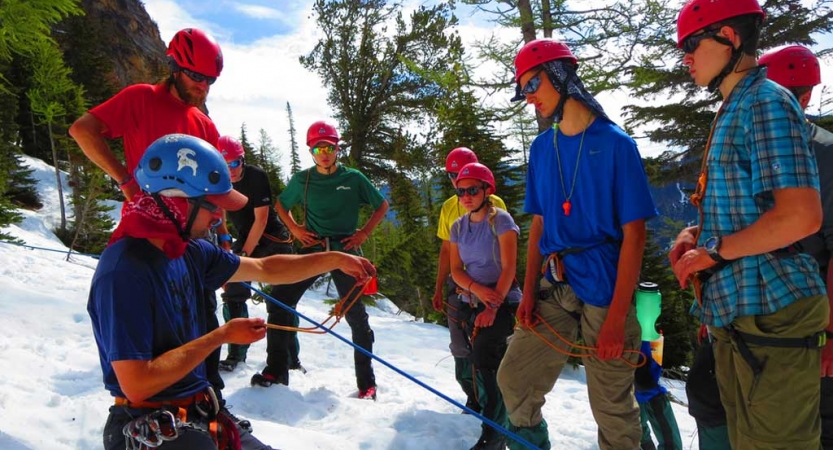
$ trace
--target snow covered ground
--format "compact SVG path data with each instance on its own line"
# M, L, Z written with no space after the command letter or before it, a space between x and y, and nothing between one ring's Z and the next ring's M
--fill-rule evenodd
M65 254L33 250L0 242L0 361L6 368L0 381L0 448L7 450L38 449L101 449L101 433L112 399L103 388L97 351L86 309L88 287L97 260L74 255L68 263ZM252 420L256 436L273 447L288 450L382 450L469 449L479 437L479 422L423 388L378 363L374 364L379 388L377 402L355 399L356 391L351 347L329 336L301 334L301 359L309 373L290 373L290 387L250 388L249 379L265 362L265 340L254 344L249 351L247 363L225 377L225 395L237 415ZM369 308L370 321L376 335L375 354L441 392L463 403L464 397L454 378L446 328L437 325L420 323L384 298L377 308ZM596 450L596 426L589 409L583 369L566 369L544 407L554 450ZM35 170L45 208L37 212L22 211L26 219L3 230L34 246L66 250L50 231L58 220L54 171L40 160L26 159ZM299 303L299 311L316 320L324 320L330 307L322 299L333 297L322 290L310 291ZM686 449L697 449L694 421L680 405L673 405ZM251 316L266 317L265 305L250 306ZM681 384L669 385L676 398L685 398ZM343 322L334 331L349 337L349 327Z

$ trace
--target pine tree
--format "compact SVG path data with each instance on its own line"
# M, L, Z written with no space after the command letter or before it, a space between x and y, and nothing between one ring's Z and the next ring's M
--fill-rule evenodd
M687 69L682 63L683 55L672 39L675 35L675 20L670 20L662 24L665 37L646 43L644 54L638 60L638 64L630 70L631 76L628 86L634 93L634 97L640 102L626 106L627 124L631 127L642 127L648 130L643 133L653 142L666 144L670 149L659 157L665 168L652 182L664 182L681 180L695 181L699 171L700 161L714 114L721 99L717 93L709 94L693 83ZM767 14L759 41L759 49L764 50L784 44L816 45L818 34L833 32L833 11L828 0L814 0L810 2L801 2L797 0L766 0L762 6ZM681 97L681 100L665 101Z
M270 187L273 197L277 197L285 188L285 182L283 178L282 169L279 163L280 159L280 153L273 143L272 139L264 129L260 129L258 144L254 152L256 156L254 160L256 164L266 171L269 179Z
M397 145L392 141L401 137L403 129L417 128L427 120L440 100L440 88L434 80L424 77L420 71L451 73L462 56L462 42L453 27L458 23L450 5L444 2L416 7L406 19L403 4L382 0L315 0L313 14L324 36L309 54L300 58L303 67L316 72L328 87L328 102L341 126L342 139L348 144L343 147L344 156L371 179L384 179L388 173L396 172L398 160L408 158L400 153L412 147Z
M289 130L290 138L290 156L291 154L290 163L291 161L290 170L290 177L296 173L301 169L300 164L300 160L298 150L298 145L296 137L296 130L291 107L289 102L287 102L286 107L288 119L290 126Z
M38 123L46 125L48 133L48 140L51 150L56 177L61 214L60 234L65 235L67 230L65 210L58 152L55 141L55 132L54 127L66 127L66 123L61 121L67 114L67 102L80 102L83 107L83 96L81 88L74 84L70 78L70 69L64 64L62 55L54 41L43 40L33 54L33 85L26 93L33 113L38 117Z

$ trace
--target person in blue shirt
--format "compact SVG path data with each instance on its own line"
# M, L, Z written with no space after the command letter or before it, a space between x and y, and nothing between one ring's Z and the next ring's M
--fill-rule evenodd
M766 70L757 64L756 53L765 13L756 0L691 0L684 5L677 20L677 43L684 53L683 60L695 84L719 92L723 99L712 125L693 202L702 211L699 225L682 230L669 253L673 270L683 289L693 283L698 300L693 309L714 338L715 374L726 415L730 443L735 450L766 450L773 449L818 450L820 446L819 383L822 350L830 312L825 286L814 258L791 247L795 242L818 231L822 223L818 170L810 149L808 129L798 101L788 90L767 79Z
M676 419L670 404L667 389L659 384L659 380L662 374L662 367L651 356L651 346L649 341L642 341L641 351L647 358L646 364L637 368L635 374L635 396L639 406L642 429L642 438L639 450L683 450L682 441ZM654 444L651 435L651 429L657 438L658 445Z
M540 134L531 145L526 187L525 211L533 216L528 239L526 274L517 316L521 326L514 334L498 372L498 381L509 415L510 429L540 448L550 449L549 430L541 412L545 394L552 389L564 366L571 346L562 342L552 330L574 343L580 326L584 345L597 348L596 353L584 358L591 409L599 427L598 440L601 450L638 449L641 439L639 409L633 394L634 374L642 335L632 300L638 278L646 239L646 220L657 215L639 153L633 139L611 121L577 76L577 60L567 46L550 38L528 42L515 58L518 99L534 105L541 116L553 118L556 125ZM512 439L508 444L512 450L524 448ZM562 350L557 352L547 344L551 343Z
M115 399L102 435L105 450L158 447L168 450L227 448L224 442L245 450L270 450L223 412L206 376L205 358L225 343L244 345L263 339L267 332L262 318L236 318L208 332L204 316L216 313L207 309L201 298L205 289L215 290L227 282L255 280L273 284L294 282L322 272L338 269L365 282L375 271L368 260L338 252L312 255L276 255L260 259L241 258L202 239L220 220L224 210L240 210L249 200L232 188L229 171L220 153L208 143L195 137L174 133L152 143L139 161L133 176L142 191L127 202L121 220L99 262L91 284L87 308L99 353L104 386Z

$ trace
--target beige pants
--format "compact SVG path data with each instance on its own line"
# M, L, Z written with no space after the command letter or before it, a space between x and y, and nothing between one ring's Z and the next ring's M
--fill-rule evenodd
M737 343L732 340L726 328L710 328L715 339L714 348L717 380L723 405L726 411L730 442L734 450L819 450L821 426L819 412L820 380L821 349L771 347L748 345L754 356L763 366L763 372L756 378L749 365L739 353ZM737 317L732 324L737 331L766 337L807 337L825 328L828 322L829 308L827 296L805 297L771 315Z
M544 396L552 390L568 358L565 354L556 351L527 329L523 328L515 332L498 371L498 381L508 411L511 424L517 427L530 427L539 425L543 419L541 409L545 402ZM634 450L640 448L641 430L639 407L633 395L634 368L620 359L603 361L593 357L586 357L583 361L585 366L591 410L598 425L598 439L601 450ZM580 301L568 285L558 285L547 298L538 301L538 311L542 318L565 339L575 343L580 320L583 340L587 346L595 346L600 329L607 315L608 309L588 305ZM631 306L626 320L625 335L625 349L639 349L641 342L641 330L635 314L635 307ZM565 351L571 350L543 325L539 323L534 330ZM625 356L633 363L637 362L639 354L629 353ZM552 286L544 280L541 289L547 289Z

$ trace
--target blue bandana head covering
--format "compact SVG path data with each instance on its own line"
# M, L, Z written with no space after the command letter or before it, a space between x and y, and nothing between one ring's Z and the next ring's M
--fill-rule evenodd
M578 101L591 110L595 116L609 119L602 107L588 91L583 84L576 72L576 66L569 61L564 59L558 59L542 63L541 66L548 77L551 83L560 95L560 100L552 116L556 124L562 120L564 105L569 97ZM516 95L511 101L523 100L524 96L520 94L520 83L516 87Z

